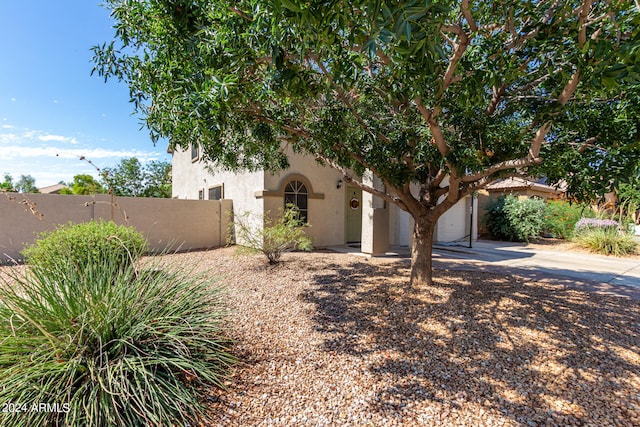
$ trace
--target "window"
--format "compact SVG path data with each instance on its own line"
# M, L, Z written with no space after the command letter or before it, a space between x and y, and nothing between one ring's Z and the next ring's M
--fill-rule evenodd
M208 199L211 200L221 200L223 197L222 188L221 184L220 186L217 186L209 188L208 193Z
M193 163L199 159L199 148L197 144L192 144L191 147L191 159Z
M303 182L297 180L293 180L286 185L284 192L284 205L286 209L288 204L293 204L299 209L300 215L300 220L304 222L308 222L308 191Z

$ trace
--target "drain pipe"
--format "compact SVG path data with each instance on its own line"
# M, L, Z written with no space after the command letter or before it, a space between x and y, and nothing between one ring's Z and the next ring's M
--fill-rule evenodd
M469 243L469 248L472 248L473 231L473 227L474 207L474 193L471 193L470 198L470 221L469 226L470 224Z

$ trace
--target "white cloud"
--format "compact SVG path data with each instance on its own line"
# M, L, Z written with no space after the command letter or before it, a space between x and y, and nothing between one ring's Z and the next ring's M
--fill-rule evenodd
M19 135L11 133L8 133L4 134L0 134L0 144L17 143L18 143L20 138Z
M153 160L167 158L166 154L161 151L132 148L109 148L107 139L99 142L107 148L91 146L87 143L93 139L89 136L78 134L71 136L60 135L42 131L23 128L18 130L14 126L6 125L0 125L0 174L9 173L15 177L22 175L30 175L36 178L38 187L54 184L62 180L66 182L70 181L74 175L81 173L97 174L97 168L113 167L125 157L136 157L143 163Z
M37 139L44 142L52 141L63 142L68 142L72 144L78 144L78 142L75 138L58 135L41 135L37 137Z
M28 158L47 157L51 158L56 157L66 159L78 158L83 157L90 160L95 159L135 157L142 161L157 158L160 153L135 150L112 150L100 148L76 149L72 149L60 147L30 147L19 145L4 146L0 152L0 160L13 160L17 158Z

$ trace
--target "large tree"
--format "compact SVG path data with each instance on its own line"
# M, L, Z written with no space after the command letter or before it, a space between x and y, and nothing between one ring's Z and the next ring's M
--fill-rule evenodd
M638 155L638 131L623 135L607 123L592 122L604 107L618 121L639 78L639 12L634 2L619 0L380 1L346 0L312 1L286 0L247 0L232 2L213 0L107 0L116 24L116 40L95 48L96 71L106 78L114 76L127 82L137 111L142 114L153 138L169 138L172 147L199 143L208 161L231 168L285 168L287 147L314 156L318 161L342 172L345 180L407 211L414 219L411 281L432 283L431 256L434 227L439 217L457 202L497 178L543 171L545 165L556 180L561 162L572 161L581 166L570 172L577 182L590 178L593 168ZM366 175L375 174L384 185L371 185Z
M122 159L115 167L102 169L102 180L106 188L114 194L119 196L142 197L158 197L167 198L171 197L171 163L160 161L151 161L144 165L136 157Z

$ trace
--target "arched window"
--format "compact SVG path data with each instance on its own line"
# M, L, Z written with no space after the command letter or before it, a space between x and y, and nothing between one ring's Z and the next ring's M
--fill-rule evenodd
M286 209L288 204L293 204L299 209L300 215L300 220L306 223L308 220L308 190L304 183L298 180L292 180L286 186L284 192L284 205Z

